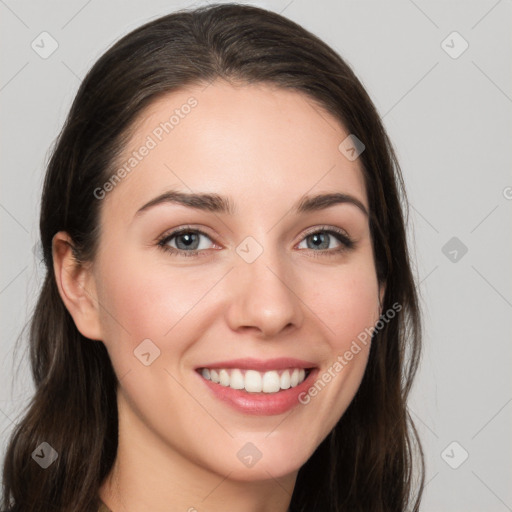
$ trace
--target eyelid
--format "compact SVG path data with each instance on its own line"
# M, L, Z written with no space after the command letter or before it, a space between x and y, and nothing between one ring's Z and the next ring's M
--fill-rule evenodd
M301 236L300 242L306 237L312 234L323 231L328 232L334 232L344 237L349 240L351 240L351 238L347 231L341 228L333 226L327 225L316 226L309 228Z
M301 235L300 243L308 237L319 232L327 233L337 239L341 243L341 247L333 249L323 250L306 249L307 253L315 257L329 257L339 255L356 247L356 241L350 236L346 230L338 227L327 225L318 225L309 229Z
M156 238L155 243L161 243L161 242L187 232L195 232L203 235L209 238L214 242L213 238L222 238L216 234L214 235L210 234L205 230L199 227L192 225L185 225L177 228L173 228L166 231L161 235Z

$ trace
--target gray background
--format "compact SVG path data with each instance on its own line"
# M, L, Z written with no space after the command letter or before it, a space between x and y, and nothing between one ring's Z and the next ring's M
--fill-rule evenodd
M511 0L453 1L399 0L382 2L278 0L271 2L248 2L280 12L324 39L352 65L379 109L401 161L411 204L410 231L425 320L425 353L409 407L420 431L427 462L427 483L422 511L512 511L512 461L511 310L512 306L511 245L512 176L510 172L512 123L512 57L510 36ZM15 343L34 303L44 270L36 259L39 199L46 160L83 75L112 42L146 21L180 8L205 3L180 1L113 1L85 0L36 2L0 0L1 74L0 78L1 146L0 228L1 232L0 298L1 308L0 366L0 455L5 452L6 439L33 391L25 348L15 354ZM48 58L43 58L30 47L33 41L48 50L52 41L41 32L47 31L59 46ZM465 40L470 45L460 56Z

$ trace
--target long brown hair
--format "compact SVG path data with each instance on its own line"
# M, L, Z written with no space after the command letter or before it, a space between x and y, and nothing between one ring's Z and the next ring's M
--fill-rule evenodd
M382 306L384 312L397 302L402 308L398 316L373 333L368 363L360 388L344 415L299 472L291 503L292 512L373 512L418 510L424 481L423 451L407 408L407 399L420 357L421 329L417 292L411 270L405 234L406 199L399 165L378 113L359 80L339 55L315 36L287 18L260 8L229 3L176 12L145 24L119 40L94 65L81 84L48 164L42 197L40 231L46 274L30 326L30 358L36 391L21 420L12 433L3 465L3 506L16 512L65 511L86 512L97 511L99 487L112 467L117 451L118 422L116 395L117 380L104 344L82 337L58 294L52 263L52 237L60 230L71 235L78 261L93 260L97 246L100 203L93 192L113 175L114 165L139 114L161 94L220 78L245 83L268 83L304 93L360 139L366 147L361 158L370 210L370 227L379 281L387 285ZM33 461L32 452L45 441L59 454L54 463L45 470ZM418 468L418 483L413 475L413 468Z

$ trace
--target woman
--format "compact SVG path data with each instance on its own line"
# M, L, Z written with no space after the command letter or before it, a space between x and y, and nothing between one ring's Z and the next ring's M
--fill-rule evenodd
M423 483L423 453L405 405L420 356L420 320L416 292L410 268L402 210L403 184L394 152L372 102L347 64L319 39L286 18L260 8L230 4L178 12L147 23L120 40L99 59L81 85L48 166L42 200L40 230L47 273L31 325L31 360L37 390L27 413L13 433L4 462L4 507L16 511L218 511L418 511ZM413 471L417 466L421 478L417 490L413 485ZM415 445L419 455L418 466L412 464Z

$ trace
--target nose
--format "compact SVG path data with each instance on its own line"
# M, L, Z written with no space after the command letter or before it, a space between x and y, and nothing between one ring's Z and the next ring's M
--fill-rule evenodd
M279 259L275 252L266 249L255 262L250 263L239 261L236 268L230 274L229 288L231 292L227 315L227 321L231 329L236 332L255 331L256 335L262 338L273 338L286 329L298 328L302 325L303 317L303 303L299 296L296 276L293 275L293 268L288 267L284 261Z

